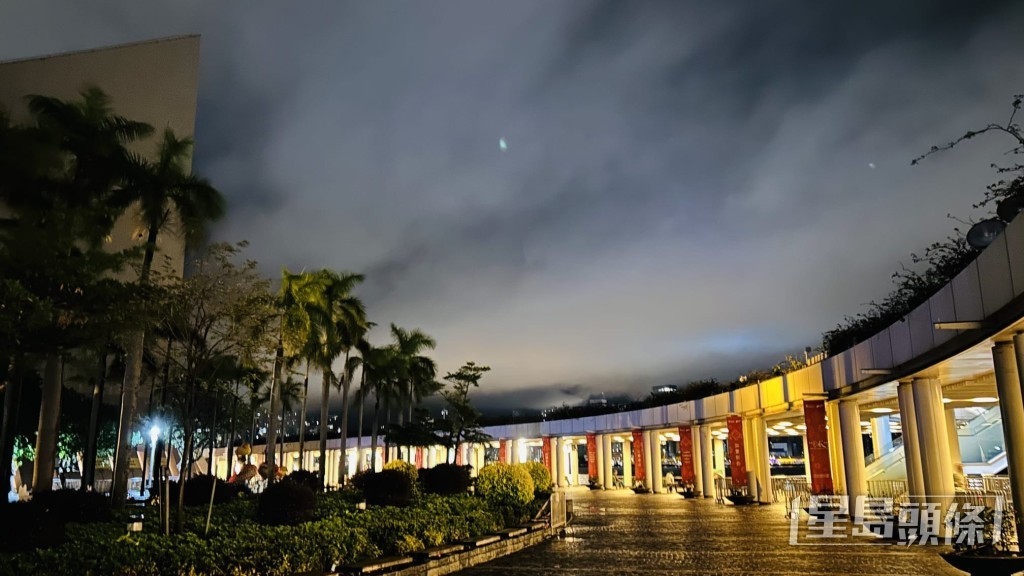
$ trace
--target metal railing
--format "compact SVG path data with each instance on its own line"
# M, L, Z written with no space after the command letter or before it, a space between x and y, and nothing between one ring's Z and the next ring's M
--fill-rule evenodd
M867 483L868 493L871 497L880 498L892 498L895 500L899 500L903 498L907 495L907 483L903 480L869 480Z
M549 499L549 506L551 522L550 523L550 529L552 534L556 534L559 530L563 528L568 524L567 501L565 492L553 492Z
M775 501L790 502L797 497L807 497L811 494L806 476L789 476L787 477L772 477L772 491L775 497Z

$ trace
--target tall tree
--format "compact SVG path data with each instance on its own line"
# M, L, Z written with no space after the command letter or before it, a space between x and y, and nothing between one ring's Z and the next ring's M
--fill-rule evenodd
M168 128L164 132L154 161L137 158L131 163L126 182L119 196L125 205L137 203L147 236L138 280L140 287L148 284L159 234L175 221L181 226L181 236L187 237L198 232L206 223L221 218L224 208L223 198L207 181L192 174L190 168L193 143L192 138L179 138ZM131 432L137 416L137 397L141 381L143 353L146 329L140 326L129 334L126 358L126 369L123 383L117 457L115 463L112 499L115 506L123 506L127 493L128 470Z
M485 373L489 371L490 367L476 364L471 360L454 372L449 372L443 379L451 386L440 393L447 402L449 409L447 417L441 424L442 430L446 440L444 444L448 447L450 455L454 453L462 442L482 442L490 438L483 430L479 422L480 414L472 404L469 398L469 393L472 388L479 387L479 383Z
M68 350L97 339L99 334L115 331L129 318L130 298L109 275L119 270L128 254L104 250L104 242L124 208L117 196L132 163L125 145L149 133L152 127L114 115L107 95L93 87L82 92L80 100L68 101L35 95L28 98L35 125L13 130L7 120L0 120L0 131L6 147L12 137L21 141L21 146L4 150L4 169L0 179L0 198L10 214L2 219L2 267L6 276L0 301L19 297L26 306L13 326L20 351L39 354L44 360L44 392L40 410L34 491L49 491L57 449L57 426L60 411L62 355Z

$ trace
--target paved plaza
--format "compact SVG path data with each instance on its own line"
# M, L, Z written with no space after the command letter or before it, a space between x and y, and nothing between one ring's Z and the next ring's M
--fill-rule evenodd
M576 518L564 537L477 567L461 573L474 576L492 576L508 574L563 574L576 576L618 574L760 574L809 576L850 574L869 575L908 575L951 576L963 574L943 563L935 547L908 547L846 544L822 546L790 546L789 541L790 524L781 505L754 507L720 506L710 499L686 500L675 494L637 495L627 491L605 491L571 490Z

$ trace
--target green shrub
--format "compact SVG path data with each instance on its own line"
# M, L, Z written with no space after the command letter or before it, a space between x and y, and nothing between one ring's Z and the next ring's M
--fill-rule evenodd
M469 467L445 463L437 465L434 468L419 470L420 485L423 491L430 494L448 495L465 494L471 483Z
M283 480L299 484L305 486L314 492L323 492L323 485L319 478L319 474L308 470L297 470L285 476Z
M248 487L242 483L230 484L218 478L208 475L198 475L185 481L184 506L195 506L210 505L211 490L216 483L216 489L214 495L214 504L221 504L229 502L244 494L250 493ZM172 480L169 484L172 501L176 502L179 494L179 483Z
M62 545L65 540L65 526L58 514L29 502L9 503L0 504L0 551L7 552L29 551L38 548L47 548Z
M521 466L528 472L534 484L535 495L542 495L550 493L552 486L552 479L550 473L545 465L540 462L526 462L515 466Z
M261 524L274 525L295 525L313 520L316 501L314 493L308 487L292 482L278 482L269 486L260 496L256 517Z
M384 465L383 470L396 470L405 474L410 478L411 483L415 486L418 479L418 470L413 464L400 460L393 460Z
M362 490L368 504L379 506L395 506L402 507L410 505L414 497L413 489L414 485L407 474L401 471L393 469L385 469L380 472L369 475L363 483Z
M34 507L54 514L57 519L62 522L90 523L107 521L112 518L109 499L100 493L65 489L38 493L34 495L31 502Z
M521 466L502 463L495 463L483 467L478 474L476 482L477 493L490 503L497 505L524 506L534 500L534 484L529 472Z

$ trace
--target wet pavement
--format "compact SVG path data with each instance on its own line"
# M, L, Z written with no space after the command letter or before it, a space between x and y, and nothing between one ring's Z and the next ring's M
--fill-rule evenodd
M947 565L938 555L940 548L934 547L867 544L865 540L828 540L832 545L790 545L790 521L782 505L743 507L716 504L713 499L685 500L676 494L654 495L637 495L627 491L571 490L570 496L574 501L575 520L563 537L465 571L460 575L489 576L512 574L592 575L707 574L739 575L747 574L798 575L802 576L851 574L866 575L908 575L953 576L964 574ZM806 527L807 515L799 520L802 532Z

